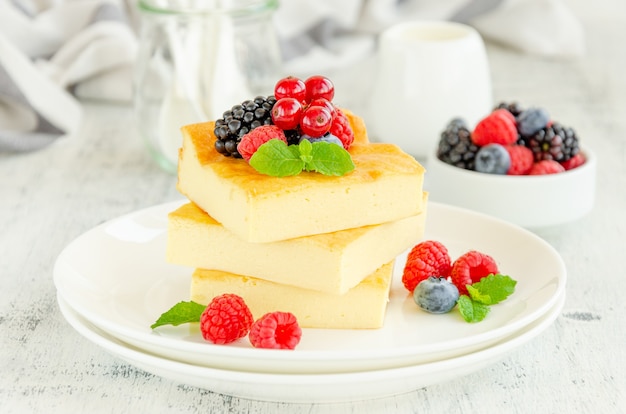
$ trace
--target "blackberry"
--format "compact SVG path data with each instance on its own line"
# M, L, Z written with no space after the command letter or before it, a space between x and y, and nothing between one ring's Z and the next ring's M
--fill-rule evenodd
M465 122L457 118L451 121L441 135L437 151L437 156L441 161L454 166L470 170L474 170L475 164L475 155L480 148L471 141L471 134Z
M274 96L263 97L258 95L254 100L247 100L239 104L234 106L229 110L223 113L223 117L215 121L214 133L217 138L215 144L215 148L220 154L237 158L242 158L237 150L237 146L244 135L253 129L259 126L272 124L271 111L276 101Z
M301 133L298 129L295 129L291 130L284 130L285 136L286 136L288 145L298 145L301 137Z
M552 125L543 128L533 135L527 138L527 142L526 146L532 150L536 163L543 160L553 160L559 162L563 162L568 160L577 154L580 151L578 138L573 128L565 127L558 123L553 123Z
M516 119L523 111L523 108L516 102L511 102L509 103L505 102L500 102L494 109L504 109L508 110Z

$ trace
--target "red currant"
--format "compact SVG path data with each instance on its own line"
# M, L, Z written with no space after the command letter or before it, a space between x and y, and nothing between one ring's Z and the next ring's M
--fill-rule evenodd
M273 123L278 127L284 130L291 130L297 128L300 122L302 113L303 113L302 106L297 99L290 97L284 97L277 100L272 109L271 115Z
M329 131L332 124L332 116L330 112L327 108L319 106L310 106L303 111L300 121L300 126L302 133L314 138L323 136L327 132Z
M332 117L334 118L336 112L335 110L335 106L328 100L324 98L319 98L312 100L309 104L310 108L311 107L315 106L324 107L330 111Z
M306 98L306 87L304 82L300 79L292 76L287 77L279 80L275 85L274 91L274 95L277 100L286 97L294 98L300 102L304 102Z
M306 92L306 101L310 102L315 99L320 98L324 98L328 100L328 101L332 101L334 94L334 86L332 82L327 78L323 76L319 75L309 77L305 82Z

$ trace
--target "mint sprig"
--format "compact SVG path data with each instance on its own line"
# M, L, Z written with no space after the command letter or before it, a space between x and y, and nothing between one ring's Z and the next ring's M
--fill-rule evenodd
M465 295L461 295L457 301L457 305L462 316L466 322L473 323L481 321L485 318L490 311L490 307L479 302L472 300L469 296Z
M517 282L513 279L506 275L498 274L492 274L482 278L479 282L466 286L469 295L461 295L457 302L458 308L462 316L466 322L473 323L480 322L486 317L490 310L490 305L494 305L500 303L513 293Z
M201 315L207 306L191 301L186 302L182 300L160 316L155 323L151 325L151 329L154 329L160 326L169 325L177 326L186 323L199 322Z
M260 146L249 160L250 165L259 172L271 176L282 177L296 175L303 171L312 171L331 176L340 176L354 170L355 166L350 155L343 147L336 144L322 141L312 143L307 140L303 140L297 145L288 145L283 141L276 139L271 139Z

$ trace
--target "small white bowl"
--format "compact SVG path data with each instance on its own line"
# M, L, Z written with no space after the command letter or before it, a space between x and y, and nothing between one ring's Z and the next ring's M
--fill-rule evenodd
M596 169L597 160L594 153L586 147L582 152L587 159L583 165L562 173L532 176L512 176L481 173L452 166L441 161L435 155L426 162L426 175L424 187L429 193L430 200L466 208L500 218L527 228L537 228L557 225L576 220L583 217L593 209L595 195Z

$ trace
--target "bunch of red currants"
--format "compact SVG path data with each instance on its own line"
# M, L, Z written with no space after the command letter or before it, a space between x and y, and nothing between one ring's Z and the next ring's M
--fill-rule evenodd
M276 101L271 111L272 122L278 127L284 130L294 130L299 128L302 134L315 138L323 136L330 130L336 111L335 107L332 102L334 95L334 84L327 78L320 75L314 75L303 81L296 77L290 76L282 79L277 82L274 89L274 94Z

